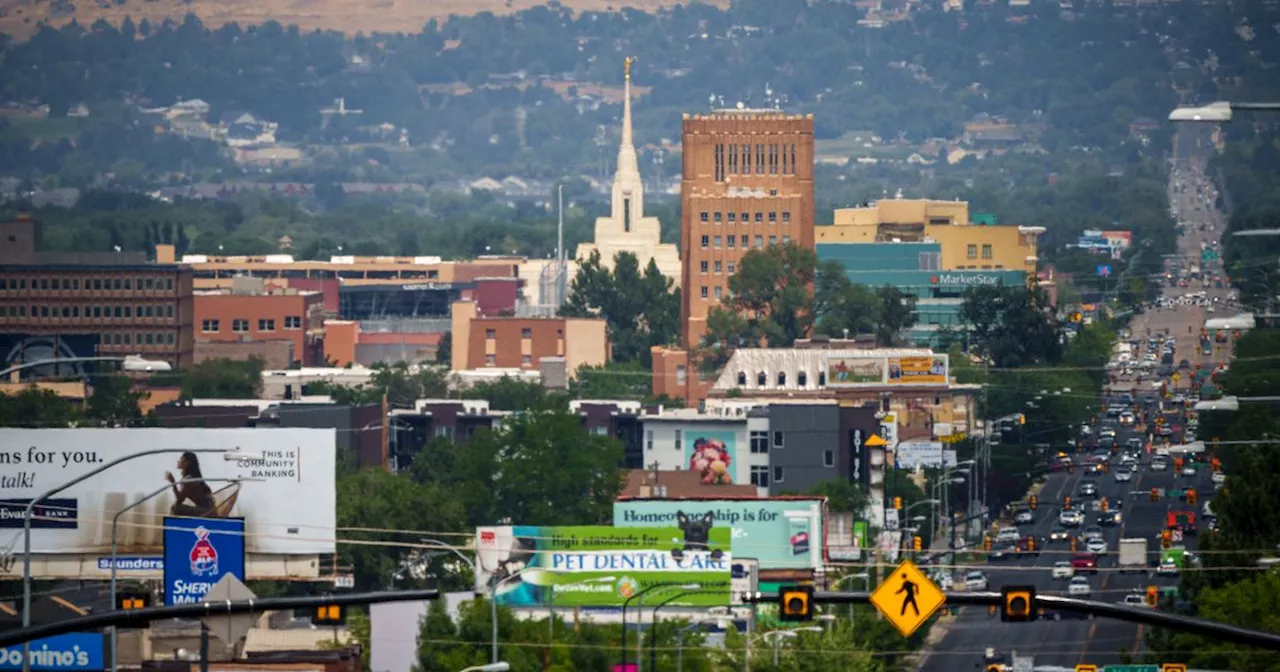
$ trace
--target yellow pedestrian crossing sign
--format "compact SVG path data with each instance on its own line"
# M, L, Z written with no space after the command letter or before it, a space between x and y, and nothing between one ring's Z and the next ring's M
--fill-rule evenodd
M885 577L870 597L870 601L884 617L892 623L905 637L909 637L945 603L945 594L909 560L904 560L893 572Z

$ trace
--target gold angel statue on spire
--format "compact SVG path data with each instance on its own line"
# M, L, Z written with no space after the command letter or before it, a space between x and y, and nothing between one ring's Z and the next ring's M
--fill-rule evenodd
M630 74L631 66L635 59L633 56L629 56L624 59L624 71L625 77L628 81L630 78Z

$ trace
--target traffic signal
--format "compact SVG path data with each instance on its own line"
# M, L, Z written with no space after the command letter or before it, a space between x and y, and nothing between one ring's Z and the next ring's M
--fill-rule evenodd
M813 619L813 602L812 598L813 590L811 586L792 586L783 588L779 592L779 602L780 620L787 622L796 622L809 621Z
M1003 672L1003 665L998 663L991 663L986 666L986 672Z
M993 543L992 544L992 539L989 535L985 535L983 542L983 551L991 551Z
M346 614L345 609L342 605L330 604L315 607L311 619L312 624L318 626L340 626L345 624L346 620Z
M1064 496L1063 510L1071 510L1071 496Z
M1069 550L1074 553L1077 549L1077 538L1072 536L1069 540Z
M1030 495L1028 499L1029 508L1034 511L1038 508L1038 496L1034 495Z
M1095 665L1091 664L1077 664L1074 669L1074 672L1098 672L1099 668Z
M1211 470L1214 472L1219 472L1221 469L1221 463L1219 458L1213 457L1211 461Z
M1151 488L1150 493L1150 501L1155 502L1159 501L1160 497L1160 493L1158 488Z
M1145 598L1145 602L1149 607L1154 608L1158 606L1159 598L1158 586L1148 586L1146 589Z
M1105 461L1100 463L1100 468L1103 474L1109 473L1109 463ZM1113 448L1114 450L1114 443Z
M914 536L912 540L912 544L913 550L918 551L922 551L922 537L918 536Z
M1001 589L1003 609L1001 613L1001 620L1007 622L1024 622L1036 620L1035 591L1035 586L1006 586Z
M1192 505L1196 505L1198 497L1197 493L1195 489L1187 489L1186 492L1186 500L1187 504Z
M902 510L902 498L899 496L895 496L893 499L893 509L898 510Z
M1161 672L1187 672L1188 667L1184 664L1172 663L1166 663L1161 665Z
M1028 551L1036 551L1036 541L1034 537L1028 537L1026 543Z
M1164 530L1161 535L1161 544L1162 548L1167 549L1172 546L1172 534L1170 530Z
M1100 503L1101 511L1105 512L1109 511L1109 501L1107 497L1102 497Z
M146 608L150 606L151 596L150 592L136 592L132 593L122 593L117 595L115 608L119 610L136 610Z
M998 609L996 605L992 604L993 605L989 605L989 607L988 612L990 616L993 616L997 614Z

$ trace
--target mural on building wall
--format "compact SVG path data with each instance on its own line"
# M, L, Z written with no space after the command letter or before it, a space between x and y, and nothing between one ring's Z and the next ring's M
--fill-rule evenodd
M691 471L699 472L702 484L713 485L729 485L733 483L731 466L736 455L736 436L734 432L724 431L689 431L686 435L685 457Z
M828 359L828 373L827 377L828 385L851 384L882 384L885 376L885 357L833 357Z

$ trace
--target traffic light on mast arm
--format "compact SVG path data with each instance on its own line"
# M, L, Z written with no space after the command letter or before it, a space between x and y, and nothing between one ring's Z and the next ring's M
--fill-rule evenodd
M892 501L893 505L893 509L897 510L901 510L903 502L901 496L895 496Z
M1037 612L1034 586L1006 586L1001 588L1002 598L1001 620L1008 622L1026 622L1036 620Z
M1148 607L1154 608L1158 606L1159 598L1159 591L1157 586L1148 586L1146 589L1145 601Z
M134 610L143 609L151 606L151 594L148 592L131 592L127 593L122 593L117 595L115 608L119 610Z
M331 604L315 607L311 620L312 624L318 626L332 626L334 627L344 625L346 621L346 614L345 607L341 605Z
M1162 548L1167 549L1172 546L1172 534L1170 530L1164 530L1161 535L1161 544Z
M914 552L915 551L922 551L922 537L918 536L914 536L912 542Z
M792 586L783 588L779 592L779 617L782 622L798 622L809 621L813 619L813 590L811 586Z
M1158 488L1151 488L1150 493L1150 501L1155 502L1159 501L1160 497L1160 493Z
M1028 499L1029 508L1034 511L1038 509L1038 496L1034 495L1030 495Z

